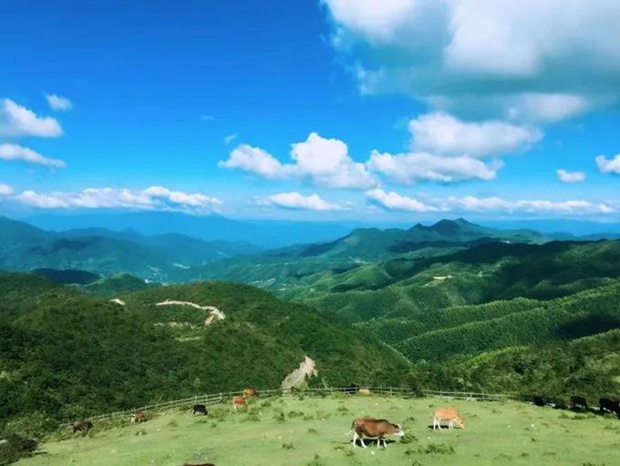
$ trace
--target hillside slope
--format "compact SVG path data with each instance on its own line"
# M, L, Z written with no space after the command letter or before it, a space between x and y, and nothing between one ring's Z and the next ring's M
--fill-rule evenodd
M175 398L208 392L238 390L246 386L277 387L288 373L297 367L306 355L316 360L319 376L310 383L331 385L397 383L410 366L403 357L379 341L360 332L334 323L305 306L283 302L263 291L244 285L205 283L149 289L121 296L126 305L84 294L75 289L53 284L39 277L20 274L0 274L0 294L4 297L0 306L0 420L26 418L37 411L45 418L70 419L96 412L130 408L158 400ZM205 327L205 312L190 306L156 306L161 302L170 299L218 307L227 316Z

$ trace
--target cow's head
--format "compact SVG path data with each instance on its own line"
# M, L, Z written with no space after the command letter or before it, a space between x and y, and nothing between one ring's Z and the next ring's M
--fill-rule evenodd
M462 429L466 428L465 427L465 422L462 418L458 417L455 420L457 425Z
M395 435L399 437L403 437L405 434L404 430L402 428L399 424L392 424L395 430L393 435Z

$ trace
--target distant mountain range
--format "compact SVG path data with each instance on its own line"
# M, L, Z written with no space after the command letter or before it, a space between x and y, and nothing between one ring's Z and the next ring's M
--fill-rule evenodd
M526 229L501 229L478 225L464 219L442 220L428 226L418 224L408 229L359 228L345 231L346 225L281 222L244 223L217 216L199 217L167 212L144 212L113 215L65 216L43 216L32 219L50 229L71 225L75 228L61 231L49 231L23 222L0 217L0 269L19 271L34 271L61 283L90 283L100 278L126 273L150 282L185 282L206 279L235 281L255 284L275 291L303 284L308 276L328 271L340 273L365 264L401 257L424 258L448 254L488 243L507 243L543 244L553 240L553 236ZM277 249L262 250L256 243L280 244L286 240L288 244L302 242ZM302 238L325 237L332 241L301 242ZM253 245L240 238L253 239ZM196 234L191 237L181 232Z
M207 241L247 242L265 248L275 248L293 244L309 243L329 240L346 234L354 228L354 224L321 222L262 221L247 220L241 221L229 219L218 215L196 216L174 212L130 212L115 214L53 215L43 215L28 217L25 221L44 230L61 231L80 229L103 228L107 230L120 231L130 230L145 235L179 234Z
M153 235L149 236L132 231L117 232L101 228L74 230L59 233L45 231L23 222L0 217L0 269L19 271L27 271L39 269L41 274L50 277L54 277L61 282L66 282L72 278L53 271L73 270L73 277L77 277L76 270L103 276L110 276L121 273L129 273L143 279L166 282L171 281L185 281L188 269L219 259L236 255L255 253L261 249L251 244L220 241L208 242L178 234ZM78 283L83 283L86 275L82 274L79 278L75 278Z

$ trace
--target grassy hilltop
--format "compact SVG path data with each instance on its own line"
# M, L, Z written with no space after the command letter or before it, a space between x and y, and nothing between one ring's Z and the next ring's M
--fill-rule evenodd
M437 464L454 465L590 465L615 464L618 458L617 445L620 440L620 423L617 419L578 414L537 407L517 402L471 402L454 400L408 399L373 396L369 397L343 396L322 398L298 396L271 399L252 399L249 411L234 413L229 405L213 405L208 417L191 415L188 409L167 412L143 424L131 425L127 421L105 430L100 427L87 436L63 434L64 440L42 444L40 455L18 462L24 466L57 466L71 464L130 466L145 464L157 466L179 466L185 463L212 462L218 466L267 466L288 464L297 466L366 465L404 466ZM352 447L350 429L352 420L363 415L385 418L402 425L407 434L403 441L397 438L384 450L370 444L366 449ZM447 404L457 406L466 421L466 430L432 432L428 427L433 407Z

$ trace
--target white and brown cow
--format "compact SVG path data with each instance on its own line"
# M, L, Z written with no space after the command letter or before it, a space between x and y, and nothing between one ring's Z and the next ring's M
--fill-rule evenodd
M441 430L441 421L448 421L448 428L452 430L455 422L461 429L465 429L465 423L455 408L441 408L436 408L433 413L433 430L437 429Z
M377 438L377 446L380 446L382 441L385 448L386 446L386 441L384 437L387 435L395 435L401 437L405 435L405 434L400 425L391 423L384 419L375 419L367 417L355 419L352 424L353 438L353 447L356 447L357 441L359 439L363 447L366 448L364 438Z
M143 412L139 410L131 414L131 423L135 423L146 422L147 418L144 412Z

